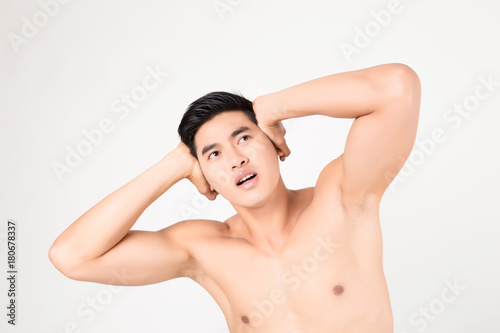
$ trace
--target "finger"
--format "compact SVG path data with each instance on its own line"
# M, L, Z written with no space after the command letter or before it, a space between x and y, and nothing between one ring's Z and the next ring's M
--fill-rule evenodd
M200 193L208 199L212 201L215 200L216 197L218 193L216 191L212 191L207 187L202 188L204 189L198 189Z
M208 195L204 195L206 196L208 200L213 201L216 199L217 194L206 194Z
M281 150L277 148L277 152L281 161L285 161L285 160L287 156L285 156L285 153L281 151Z
M203 187L202 191L199 192L210 200L214 200L216 197L218 193L214 189L208 182L203 183Z
M207 194L206 195L207 198L212 201L215 200L218 194L218 192L214 191L211 192Z
M282 139L278 145L276 146L283 155L285 157L289 156L291 152L290 149L287 144L285 139L283 137Z
M291 152L291 151L287 144L286 143L285 141L284 145L284 149L281 150L284 152L285 157L286 157L290 156Z

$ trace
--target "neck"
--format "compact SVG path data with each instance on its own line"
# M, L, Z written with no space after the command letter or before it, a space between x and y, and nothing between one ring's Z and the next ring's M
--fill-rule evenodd
M254 207L245 207L234 204L232 204L238 214L238 223L234 227L242 237L254 245L263 248L278 250L286 240L294 221L292 216L294 212L292 206L294 195L293 191L286 188L281 177L280 178L277 187L267 199L261 205Z

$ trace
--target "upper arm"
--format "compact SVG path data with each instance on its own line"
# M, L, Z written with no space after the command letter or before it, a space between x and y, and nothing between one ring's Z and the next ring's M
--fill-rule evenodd
M378 201L382 198L383 194L402 167L410 154L414 144L417 130L420 102L420 82L415 72L405 65L398 65L391 70L383 80L383 88L388 95L379 108L354 120L349 131L343 154L324 168L317 183L325 191L340 191L345 202L350 205L361 206L373 199Z
M125 237L109 250L99 257L90 261L79 263L63 273L73 279L115 285L144 285L156 283L179 277L189 277L191 273L197 269L197 264L189 251L190 237L195 231L194 223L190 221L182 221L157 231L130 230Z

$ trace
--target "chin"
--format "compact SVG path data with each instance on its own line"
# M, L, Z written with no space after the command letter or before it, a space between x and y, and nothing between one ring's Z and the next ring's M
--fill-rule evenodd
M268 198L251 198L251 199L243 201L243 203L240 198L240 200L230 201L233 206L235 205L241 207L250 209L253 208L257 208L262 206L266 203L267 199Z
M254 191L256 192L244 192L225 194L226 195L220 194L233 205L236 205L242 207L251 208L258 207L265 203L269 196L264 194L260 192Z
M265 185L258 188L253 189L249 191L244 191L238 190L237 193L231 193L230 199L227 197L231 204L236 205L247 208L257 208L262 206L266 204L276 189L279 180L279 176L275 181L274 184L264 183L258 185Z

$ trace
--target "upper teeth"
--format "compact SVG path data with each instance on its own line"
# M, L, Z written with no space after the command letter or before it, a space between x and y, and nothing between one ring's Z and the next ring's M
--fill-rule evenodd
M254 175L255 174L250 174L246 176L239 181L239 183L242 183L243 182Z

